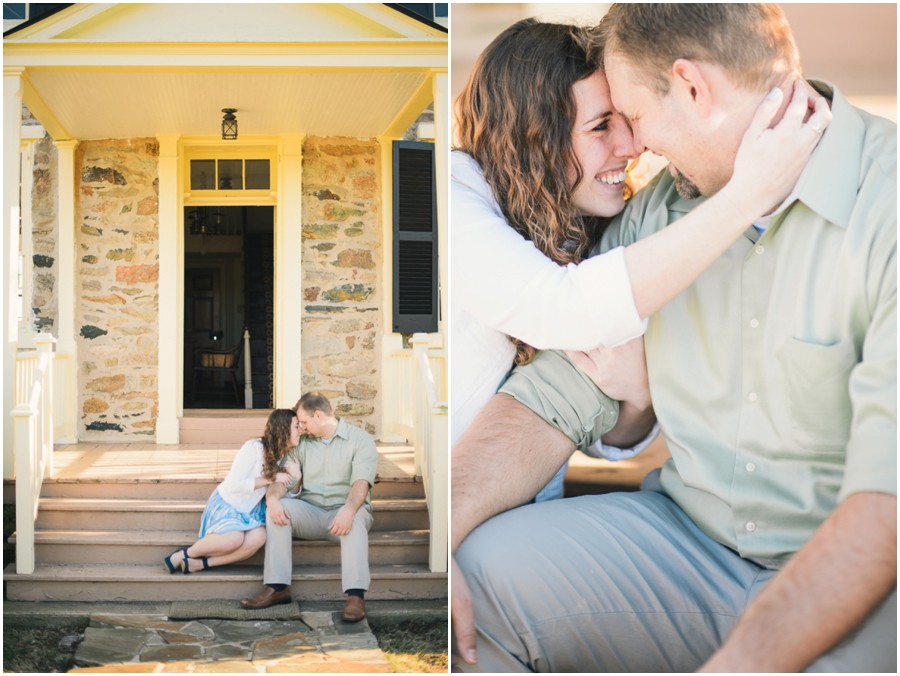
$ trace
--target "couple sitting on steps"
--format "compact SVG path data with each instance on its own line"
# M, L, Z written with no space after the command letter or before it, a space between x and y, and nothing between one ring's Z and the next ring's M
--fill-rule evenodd
M340 541L343 590L347 597L342 619L354 623L365 618L364 592L369 588L368 532L373 522L370 491L375 479L378 457L374 441L368 433L334 415L329 400L317 392L304 394L293 409L275 409L269 417L262 438L247 440L235 457L227 477L211 494L201 519L198 541L163 559L169 572L187 574L245 560L266 544L263 592L240 602L245 609L259 609L291 601L292 538Z

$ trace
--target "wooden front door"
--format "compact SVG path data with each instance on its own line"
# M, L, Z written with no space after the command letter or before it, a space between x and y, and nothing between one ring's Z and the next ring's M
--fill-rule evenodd
M190 385L195 363L195 351L199 348L224 349L220 309L221 302L220 291L220 269L192 269L185 269L185 316L184 365L185 407L196 407L195 402L190 401Z

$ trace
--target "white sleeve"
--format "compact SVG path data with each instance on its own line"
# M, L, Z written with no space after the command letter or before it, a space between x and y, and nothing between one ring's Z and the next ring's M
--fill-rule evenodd
M223 481L223 485L231 494L248 494L254 492L256 479L254 469L262 451L260 440L256 439L245 442L234 458L231 468Z
M453 151L451 163L451 259L452 301L489 326L540 349L589 350L599 346L613 347L643 334L647 324L638 315L621 247L582 262L565 266L557 265L507 224L477 164L468 155Z
M632 447L627 449L607 445L603 444L602 439L598 440L583 452L587 455L596 458L602 458L611 461L618 461L628 459L634 457L646 449L658 435L660 431L659 423L657 422L645 438Z

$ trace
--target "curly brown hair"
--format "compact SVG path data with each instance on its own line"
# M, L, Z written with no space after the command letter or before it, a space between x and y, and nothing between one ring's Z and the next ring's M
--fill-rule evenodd
M609 220L581 214L573 201L573 192L584 176L571 144L576 115L576 105L572 85L599 70L603 47L594 29L540 22L532 17L515 23L500 34L479 56L466 87L456 101L457 149L469 154L479 165L509 225L531 242L547 257L561 265L583 260ZM516 363L527 363L533 357L534 349L513 339L517 346ZM576 180L570 180L574 168Z
M274 479L279 470L279 462L291 451L291 425L296 415L294 411L289 409L276 409L269 416L261 441L263 446L263 476L270 481Z

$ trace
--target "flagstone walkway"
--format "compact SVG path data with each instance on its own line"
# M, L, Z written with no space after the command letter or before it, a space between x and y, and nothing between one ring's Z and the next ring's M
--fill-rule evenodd
M350 625L340 619L340 611L298 612L299 618L284 620L171 619L165 614L131 615L96 614L91 616L83 641L75 652L75 667L69 673L104 672L128 673L361 673L391 672L390 667L366 621Z

